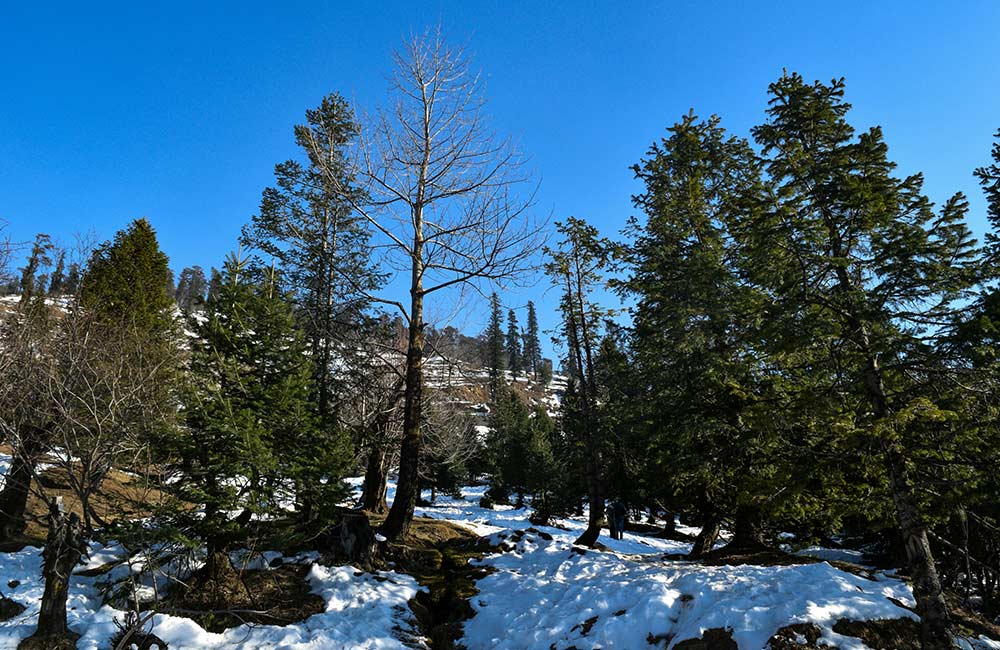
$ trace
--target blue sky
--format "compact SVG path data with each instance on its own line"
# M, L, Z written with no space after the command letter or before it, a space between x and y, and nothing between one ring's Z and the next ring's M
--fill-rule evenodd
M766 3L718 2L611 3L599 2L167 3L6 3L0 30L0 214L17 240L43 230L68 245L76 232L92 230L102 240L138 216L150 218L176 271L189 264L218 265L257 206L274 164L295 154L290 128L327 93L337 91L369 107L384 98L390 50L407 34L439 22L451 40L466 43L486 77L495 128L518 137L541 181L538 210L553 217L580 216L613 235L633 212L629 197L638 190L629 168L681 113L720 114L726 127L741 136L763 119L767 85L786 69L824 80L845 75L856 127L881 124L900 172L925 171L929 196L939 202L958 189L971 196L973 229L982 233L984 202L970 172L987 161L992 134L1000 127L1000 3L990 0L947 3L912 0L905 2ZM554 306L555 296L542 285L506 300L514 307L531 298ZM457 325L478 331L484 319L474 315ZM542 327L555 325L552 309L541 306Z

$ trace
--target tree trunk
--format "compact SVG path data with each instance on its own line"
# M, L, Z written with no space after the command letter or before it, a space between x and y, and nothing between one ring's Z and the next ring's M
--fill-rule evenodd
M423 301L419 263L414 263L413 282L411 290L411 308L408 338L407 361L404 394L403 436L400 454L399 473L395 497L382 528L383 535L390 541L397 541L408 533L419 492L419 464L422 441L421 427L423 346L424 342Z
M904 456L896 444L889 444L885 450L885 462L889 476L890 488L913 582L913 589L917 611L921 618L921 647L925 650L950 650L953 646L950 634L950 617L928 539L927 530L917 507L907 473Z
M361 509L376 514L384 514L388 509L386 498L388 473L386 467L387 450L385 446L378 446L369 452L361 498Z
M3 489L0 493L0 541L8 541L22 534L26 527L25 513L32 479L41 445L33 442L30 436L27 441L16 448L10 468L7 474Z
M595 546L599 537L602 524L604 520L605 498L603 487L598 467L599 463L596 443L593 439L593 435L588 435L587 444L587 454L586 469L588 481L588 498L589 504L588 527L573 543L590 547Z
M721 521L719 517L715 515L710 515L705 521L695 541L688 556L694 559L703 557L706 553L712 550L719 537Z
M755 507L747 505L738 506L735 518L734 535L727 548L738 550L757 550L765 547L760 510Z
M664 524L661 536L668 539L672 539L677 536L676 519L674 512L664 512ZM650 523L655 522L655 518L651 514Z
M49 530L43 556L43 574L45 585L35 634L20 644L18 648L46 648L75 647L75 641L79 635L68 630L66 605L69 591L69 582L73 570L78 564L86 549L81 522L75 512L68 515L63 511L61 500L54 500L50 503Z
M228 609L251 603L250 595L239 574L233 566L230 558L228 545L218 540L208 540L205 566L201 570L193 587L185 596L184 600L190 603L194 608L217 609Z

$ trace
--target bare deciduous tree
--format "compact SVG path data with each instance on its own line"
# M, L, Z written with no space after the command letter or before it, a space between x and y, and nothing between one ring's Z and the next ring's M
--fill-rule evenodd
M462 49L449 46L438 30L409 39L394 56L395 69L390 79L391 106L363 121L353 176L363 188L363 205L357 192L345 187L343 194L372 229L386 265L409 280L409 304L377 295L374 300L397 307L408 323L402 443L396 497L382 531L392 541L408 532L418 491L418 473L421 444L425 302L429 295L472 289L482 292L486 285L513 282L524 275L540 248L542 227L528 215L533 196L522 156L511 139L498 137L488 125L481 77L475 73ZM328 179L339 182L339 169L329 172Z

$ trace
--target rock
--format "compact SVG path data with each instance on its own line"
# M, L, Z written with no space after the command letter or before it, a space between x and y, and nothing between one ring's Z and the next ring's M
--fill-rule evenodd
M740 650L737 644L732 638L732 631L728 629L718 628L713 628L704 631L701 639L689 639L678 642L674 647L675 650Z
M6 621L22 613L26 608L25 606L11 599L4 596L0 596L0 621Z

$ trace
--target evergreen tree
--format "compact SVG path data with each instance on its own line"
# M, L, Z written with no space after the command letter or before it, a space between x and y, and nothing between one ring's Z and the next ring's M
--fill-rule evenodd
M521 333L514 310L510 308L507 320L508 326L504 344L507 360L507 367L515 378L522 369Z
M504 356L504 339L501 303L497 294L493 293L490 298L490 316L484 336L485 350L485 364L489 372L491 396L495 398L497 394L497 388L502 385L502 380L506 364Z
M203 270L200 266L184 267L179 277L174 297L178 306L183 312L188 313L194 309L202 307L205 302L208 289L208 284Z
M294 127L295 139L304 160L289 160L274 166L276 185L264 190L259 212L243 230L241 241L276 262L284 280L292 290L314 365L315 405L325 428L336 428L336 376L333 371L338 352L337 346L355 333L368 305L368 293L378 287L382 280L375 268L369 244L369 233L353 207L363 196L356 190L346 152L357 136L357 126L347 101L339 95L331 94L323 99L319 107L306 111L306 124Z
M778 460L790 460L789 454L777 453L781 433L756 414L762 399L773 405L773 387L768 385L770 363L760 344L764 298L761 289L746 282L741 249L734 237L747 213L759 207L765 196L760 164L746 140L727 136L716 117L700 122L693 112L669 129L669 136L651 146L645 159L633 169L647 189L633 200L646 216L645 222L631 221L632 246L623 249L632 273L619 287L636 299L632 333L636 371L647 394L621 400L621 409L635 421L645 422L651 463L647 465L650 498L673 512L693 510L705 528L694 555L711 548L722 517L736 519L734 544L746 547L763 544L761 525L785 500L769 497L784 486L786 499L797 493L786 486L794 465L776 466ZM638 485L637 477L619 476L622 485ZM617 382L627 394L628 383ZM619 355L609 348L607 356Z
M275 279L256 276L235 255L230 257L223 268L219 290L206 304L206 318L190 322L197 336L192 347L191 372L184 389L185 425L177 443L184 478L179 490L184 500L204 505L204 516L190 516L187 511L171 513L182 529L207 544L209 552L200 587L211 601L235 587L228 551L248 536L247 525L253 515L278 511L277 503L287 481L295 486L297 498L315 503L336 501L346 495L341 481L350 458L343 435L337 440L317 435L317 421L310 403L312 373L301 333L296 329L289 303L278 289Z
M172 293L169 288L171 277L167 256L160 250L154 229L146 219L138 219L116 235L113 241L102 244L93 252L87 270L81 281L79 302L81 307L90 311L109 325L128 327L154 337L161 337L172 331L174 326Z
M522 349L524 365L525 370L530 370L534 379L538 381L541 368L541 347L539 337L539 329L535 307L533 301L528 301L527 306L527 321L526 330L523 336Z
M772 297L774 313L804 355L837 370L817 377L830 380L829 393L842 395L854 420L842 420L830 433L843 432L879 461L912 573L924 648L950 648L949 619L928 537L928 528L911 467L928 429L940 428L947 418L929 369L938 365L926 355L935 339L948 334L948 324L975 277L973 242L964 221L967 203L960 193L946 202L937 213L921 192L922 176L895 177L879 127L857 135L848 123L843 81L809 84L793 73L770 85L769 120L752 131L765 156L767 173L776 185L777 205L753 218L743 233L753 251L753 278L764 285ZM815 341L829 342L820 349Z
M79 264L75 262L70 264L66 277L65 282L64 292L69 295L76 295L79 290L81 276Z
M610 263L610 243L599 237L597 230L582 220L571 217L556 227L564 237L555 250L547 249L550 259L545 268L553 284L562 290L560 305L563 318L562 332L568 348L568 364L574 397L564 409L564 429L569 437L579 441L584 449L584 473L588 486L589 516L587 528L575 543L590 546L596 545L604 515L605 485L604 476L604 445L597 432L597 389L594 371L594 360L602 320L607 313L591 300L595 290L604 285L604 273Z
M57 260L55 268L51 276L48 290L48 294L52 296L62 295L65 291L65 259L66 255L65 251L60 251Z
M49 235L39 233L36 237L26 264L21 273L20 289L22 302L30 301L33 295L38 294L45 295L44 288L39 292L36 276L40 270L50 265L51 261L50 255L53 248Z
M207 298L210 300L218 295L221 289L222 281L222 275L218 269L213 266L210 271L210 278L208 288L208 293Z

